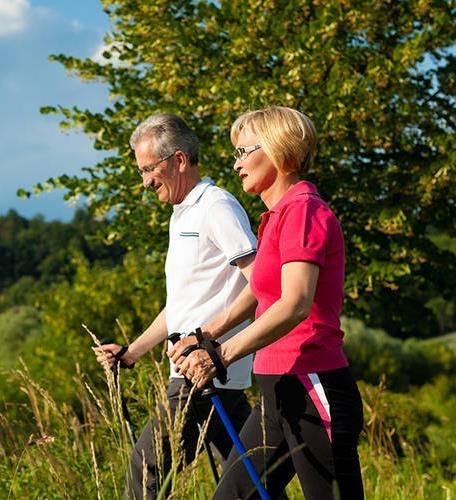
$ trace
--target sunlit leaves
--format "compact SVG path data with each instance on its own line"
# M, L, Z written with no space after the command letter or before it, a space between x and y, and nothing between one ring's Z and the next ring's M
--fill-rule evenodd
M128 144L129 135L139 121L154 112L165 111L181 114L195 129L201 140L201 170L235 193L246 206L255 226L263 208L259 200L244 195L232 171L228 127L242 111L272 104L282 104L300 108L312 117L319 133L319 154L311 178L342 221L347 243L347 293L362 300L348 300L345 310L364 315L366 301L380 300L384 291L396 290L398 300L423 287L423 279L430 294L456 286L453 277L444 285L440 279L443 269L455 270L454 258L441 252L425 238L429 225L456 235L455 208L454 88L455 60L448 50L454 43L454 24L450 2L437 0L372 2L298 0L164 1L119 0L102 2L111 19L112 29L104 44L112 57L102 64L65 55L52 56L72 74L87 81L106 82L112 99L103 113L51 105L42 109L43 113L61 113L63 128L80 128L93 139L95 148L108 151L111 156L79 177L59 177L55 183L68 189L68 197L87 196L94 214L114 213L111 236L121 238L130 246L165 249L168 209L149 196L144 197L133 169L134 158ZM123 65L109 63L117 57ZM439 62L431 71L430 60Z

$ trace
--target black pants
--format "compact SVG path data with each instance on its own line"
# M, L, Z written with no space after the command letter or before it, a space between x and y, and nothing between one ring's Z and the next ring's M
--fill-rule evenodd
M262 416L260 406L255 407L243 428L240 437L247 450L258 449L250 456L259 475L271 469L285 456L291 456L298 477L306 500L332 500L339 497L333 492L337 491L342 500L358 500L364 497L357 446L363 420L361 400L358 389L347 367L303 376L291 375L256 375L264 403L264 412ZM225 471L213 498L220 500L246 499L259 497L237 453L233 448L225 467ZM273 499L285 486L290 478L266 473L266 488Z
M143 500L143 452L147 468L147 499L152 499L156 497L158 485L156 456L150 421L144 429L131 454L130 469L127 478L126 498L133 500ZM221 400L230 417L235 428L239 432L250 413L251 409L243 390L229 390L223 389L218 392ZM194 459L200 433L197 426L197 422L191 405L186 415L182 434L183 448L185 455L185 462L189 463ZM207 431L207 439L215 445L222 457L226 460L232 447L232 443L225 429L216 412L213 412ZM188 392L183 379L175 378L170 381L167 392L171 412L173 419L179 404L182 409L188 399ZM171 451L168 436L162 435L163 465L164 476L171 468ZM212 407L211 401L207 399L202 400L195 398L198 414L201 420L206 420ZM153 421L156 428L160 419Z

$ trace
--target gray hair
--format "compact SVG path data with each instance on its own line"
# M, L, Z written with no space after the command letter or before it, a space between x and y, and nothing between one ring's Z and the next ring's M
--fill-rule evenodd
M191 165L198 165L198 152L199 146L197 136L180 117L167 113L158 113L150 116L140 123L130 137L130 145L134 150L140 141L146 138L150 138L154 140L154 152L162 157L167 156L177 150L183 151L187 155Z

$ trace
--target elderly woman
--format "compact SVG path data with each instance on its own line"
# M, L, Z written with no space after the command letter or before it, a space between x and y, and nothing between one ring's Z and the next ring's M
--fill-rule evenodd
M268 477L268 472L283 458L290 455L306 499L355 499L364 498L357 448L358 439L362 426L362 405L359 393L342 349L340 322L344 288L344 239L338 220L311 182L299 180L312 165L316 148L316 134L312 121L305 115L292 108L274 107L246 113L236 120L231 129L231 139L236 148L234 169L238 174L245 191L259 195L268 209L262 216L258 234L258 250L249 284L230 308L203 327L204 337L214 340L250 315L256 305L255 321L217 348L222 363L226 366L251 353L255 353L254 370L261 395L261 404L256 407L243 427L241 439L247 449L253 450L252 459L257 470L266 476L266 485L271 497L275 497L289 478ZM201 388L217 374L207 351L195 350L186 358L179 356L187 340L177 345L169 354L180 367L180 371ZM234 449L226 466L226 472L213 498L224 499L247 498L254 488Z

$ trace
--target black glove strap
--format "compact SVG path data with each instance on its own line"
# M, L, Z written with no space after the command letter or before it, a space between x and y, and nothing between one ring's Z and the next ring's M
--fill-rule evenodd
M212 361L216 370L217 377L221 384L225 385L228 381L227 376L227 370L222 361L216 349L221 345L217 341L205 339L202 332L201 328L197 327L195 331L190 333L189 336L191 335L196 337L198 343L198 347L206 350ZM181 354L184 355L184 352Z
M204 339L204 337L202 333L201 328L197 327L199 328L196 328L195 332L191 332L188 336L195 336L198 343L199 345Z
M209 339L202 339L204 340L200 343L200 347L206 350L212 361L215 367L217 373L217 377L221 384L225 385L227 382L227 370L222 361L216 349L219 345L217 342L208 340Z
M128 346L122 346L120 350L118 352L114 357L117 362L118 360L120 364L119 364L121 368L132 369L134 368L135 364L135 363L129 365L127 364L121 359L123 355L127 352L128 348Z

